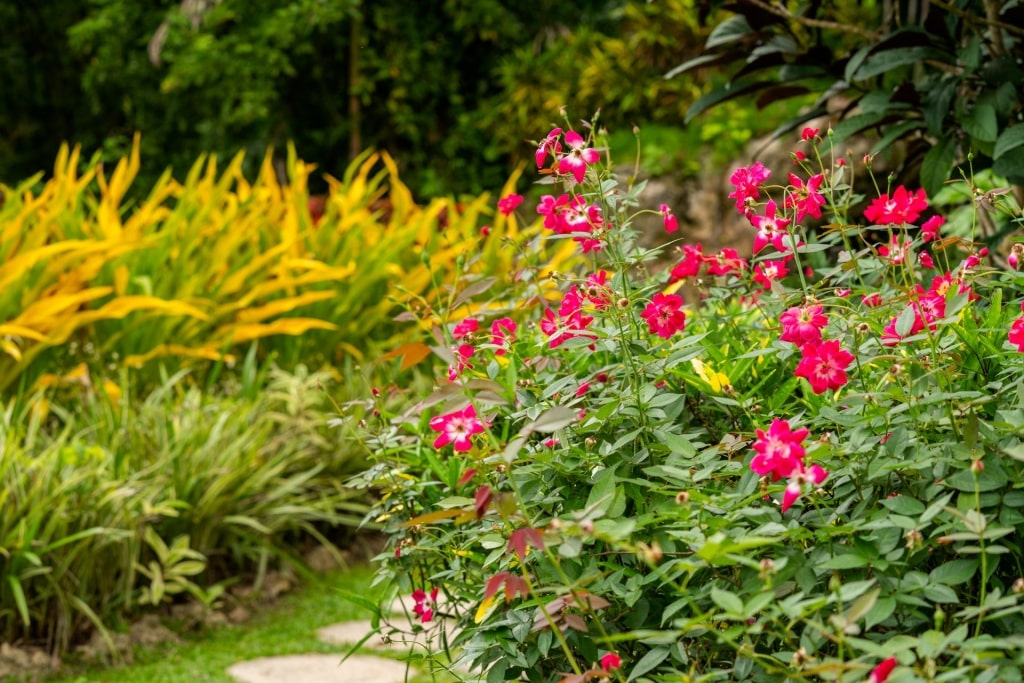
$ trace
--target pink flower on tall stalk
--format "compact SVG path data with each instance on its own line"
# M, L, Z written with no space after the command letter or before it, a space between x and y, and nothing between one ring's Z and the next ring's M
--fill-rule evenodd
M434 615L439 589L435 586L428 595L423 589L417 589L411 594L415 603L413 610L414 614L420 617L421 623L427 623L431 621Z
M478 331L480 326L479 320L471 317L463 320L456 324L452 331L453 337L456 339L462 339Z
M666 339L676 332L685 330L685 313L681 310L683 303L682 297L675 294L657 293L641 314L648 324L650 332Z
M829 473L817 464L805 468L802 462L800 468L792 475L783 495L783 499L781 505L781 510L784 514L799 498L803 492L804 484L818 485L824 482Z
M666 204L660 204L659 211L663 218L663 222L666 232L671 233L678 231L678 219L673 213L671 208Z
M912 247L913 242L911 238L903 238L902 241L898 235L893 235L889 245L883 245L877 248L879 255L888 259L889 263L895 265L903 263L905 261L912 262L914 254Z
M497 205L498 209L503 215L508 216L523 202L523 196L513 193L499 200Z
M804 127L801 132L801 140L806 141L813 140L818 134L820 129L816 127Z
M550 337L549 348L555 348L572 338L581 336L593 339L597 337L592 333L586 332L587 327L593 322L594 317L583 315L582 310L583 299L575 285L569 292L564 295L557 315L550 309L545 309L540 325L542 332Z
M600 666L606 673L621 668L621 659L619 655L615 653L608 653L600 658Z
M773 481L789 477L794 473L803 469L803 460L806 454L801 442L810 434L808 428L800 428L794 431L790 427L789 422L775 417L767 431L756 429L757 439L753 446L756 453L751 463L751 469L761 476L770 475Z
M802 222L807 215L816 218L822 218L821 208L825 203L825 199L819 191L820 186L824 178L822 174L817 174L808 179L806 186L802 179L790 172L789 179L793 189L786 197L785 208L796 208L796 222Z
M819 343L822 338L822 330L828 325L828 319L823 312L823 306L816 304L808 304L798 307L791 307L780 316L780 323L783 329L780 340L801 345L808 343Z
M883 661L871 671L866 683L886 683L889 676L898 663L896 657L889 657Z
M729 248L722 248L719 253L714 255L705 257L704 259L707 265L707 272L711 275L727 275L733 273L739 273L746 269L748 265L746 260L740 257L735 249Z
M1008 333L1008 339L1009 343L1017 347L1018 352L1024 352L1024 317L1021 317L1014 320Z
M560 155L562 148L559 138L562 132L562 128L555 128L539 143L535 153L535 157L537 168L543 168L549 153L556 158Z
M705 264L706 259L702 251L702 247L699 243L695 246L685 245L681 248L684 256L681 262L671 269L669 280L670 283L696 276L699 274L701 267Z
M440 433L432 445L439 450L450 443L456 452L463 452L472 449L472 436L484 432L486 428L485 424L479 419L474 406L470 405L464 409L432 418L429 424L431 429Z
M796 369L795 375L807 379L815 394L820 394L829 389L838 389L846 384L848 380L846 369L854 360L854 355L842 349L838 340L827 340L816 345L812 343L805 344L801 350L803 357Z
M582 183L585 176L587 165L597 162L601 154L595 149L585 147L585 140L575 131L570 130L564 134L564 140L570 149L560 159L558 169L559 174L571 174L577 183Z
M608 283L608 274L606 270L601 270L596 273L592 274L587 278L586 283L585 296L591 303L596 310L604 310L608 308L611 303L612 291Z
M928 219L921 227L922 238L924 242L928 242L938 238L940 228L945 224L947 218L937 215Z
M783 279L789 273L783 260L774 260L772 261L766 261L756 266L753 278L754 281L759 284L766 290L771 290L771 282Z
M456 361L448 369L448 377L449 381L455 381L465 370L474 368L470 360L475 353L475 349L472 345L463 343L452 349Z
M927 199L924 190L920 188L914 192L908 192L904 186L898 186L890 199L889 194L883 194L872 202L864 212L864 217L878 225L899 224L913 224L919 217L921 212L927 209Z
M515 339L517 324L511 319L507 317L503 317L492 322L491 327L491 343L500 347L495 352L495 356L502 356L506 354L506 349Z
M748 219L757 230L753 243L753 252L756 253L766 246L770 244L778 251L783 252L787 251L787 247L784 242L784 238L789 234L787 229L791 221L787 219L776 216L777 206L773 200L769 200L765 206L765 215L748 214Z
M770 175L770 171L760 162L755 162L752 166L737 168L730 177L730 181L736 189L727 196L736 200L736 208L741 213L745 213L748 202L752 202L760 196L760 186Z

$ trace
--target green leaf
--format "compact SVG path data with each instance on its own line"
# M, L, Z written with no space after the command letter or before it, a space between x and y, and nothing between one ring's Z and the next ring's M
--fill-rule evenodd
M847 553L833 557L821 564L819 568L826 569L847 569L863 567L869 564L868 558L858 554Z
M997 174L1005 177L1012 182L1017 183L1024 183L1024 147L1017 147L1005 152L996 160L993 166L993 170Z
M951 138L946 138L927 152L922 162L921 175L921 183L929 197L936 196L949 176L953 166L955 150L955 141Z
M551 433L564 428L576 421L576 412L572 409L565 406L556 406L549 409L543 413L535 420L526 427L526 430L534 432Z
M966 117L961 120L961 124L967 133L978 140L986 142L995 142L998 135L998 125L996 112L993 106L986 104L977 104Z
M997 159L1011 150L1024 145L1024 124L1012 126L1006 129L1000 134L996 142L992 158Z
M752 30L745 16L737 14L721 22L713 29L705 43L705 48L709 49L733 42L751 33Z
M877 588L856 599L849 607L845 615L848 622L855 622L867 615L877 602L881 589Z
M894 126L886 127L886 131L880 140L871 148L870 152L873 156L887 149L895 142L914 130L925 128L925 123L920 120L911 120Z
M947 585L955 585L967 582L973 577L979 565L979 561L975 559L959 559L949 561L937 567L930 572L929 577L931 583Z
M898 495L891 498L886 498L881 500L882 505L895 513L910 516L915 516L923 513L925 509L925 505L913 497L905 495Z
M718 104L776 84L771 81L762 80L760 81L741 81L731 82L715 88L694 102L688 109L684 119L684 123L689 123L696 117L708 109Z
M937 603L952 604L959 603L960 600L956 592L948 586L939 584L927 584L923 590L923 594L927 599Z
M719 607L729 613L736 615L743 615L743 601L736 595L728 591L713 587L710 594L713 602Z
M915 46L885 50L871 55L865 59L853 75L853 80L864 80L904 66L911 66L922 60L929 59L944 61L949 60L949 55L941 50L930 47Z
M635 680L639 677L655 668L667 658L671 650L670 646L660 646L652 649L632 666L627 683Z
M884 119L887 114L883 112L860 114L848 118L842 121L833 128L832 145L838 145L847 138L863 131L876 125Z

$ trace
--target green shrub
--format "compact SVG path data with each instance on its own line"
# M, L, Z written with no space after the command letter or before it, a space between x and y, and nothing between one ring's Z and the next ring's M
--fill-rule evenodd
M115 404L84 389L61 388L52 402L40 396L9 401L0 421L0 640L43 639L61 652L90 625L108 629L146 605L159 605L184 593L209 604L215 603L224 587L241 573L265 572L268 562L300 564L297 554L303 543L337 540L360 521L367 507L359 494L340 483L363 465L361 458L337 450L329 436L320 384L328 379L324 373L309 373L301 369L292 374L271 370L265 389L215 397L187 384L185 372L168 378L154 392L134 398L127 380L123 384L126 399Z
M412 625L384 625L385 634L426 630L436 667L466 664L488 681L819 681L1020 681L1024 605L1022 460L1024 317L1020 313L1022 274L1002 266L974 241L976 229L961 236L946 234L923 193L884 185L860 218L851 180L864 166L835 152L827 135L807 130L796 148L809 158L786 182L746 166L733 176L737 206L758 228L753 257L686 244L676 266L652 274L645 265L655 254L637 246L629 222L641 209L642 185L622 186L588 149L605 141L556 132L545 140L546 156L563 186L542 203L553 240L577 240L590 254L586 266L558 275L562 296L552 301L534 296L529 285L509 280L499 299L524 302L514 309L483 310L476 325L456 317L436 332L451 368L432 393L411 405L396 392L377 395L363 413L366 442L375 463L357 482L384 491L369 519L387 524L392 544L380 557L379 580L416 601ZM500 315L519 323L514 342L487 332ZM1020 208L997 192L990 204L1020 226ZM586 180L576 185L570 173L583 164ZM824 230L807 227L823 211ZM670 207L659 207L671 230ZM694 296L685 308L678 291Z

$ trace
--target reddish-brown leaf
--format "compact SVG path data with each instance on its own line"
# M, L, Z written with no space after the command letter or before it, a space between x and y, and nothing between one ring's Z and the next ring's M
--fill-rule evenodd
M486 512L489 506L493 496L490 487L487 485L482 485L477 490L475 496L475 504L474 506L476 514L478 520L482 518Z
M544 550L545 548L541 531L537 529L529 527L522 527L512 532L508 544L507 550L514 551L521 563L525 559L527 542L540 550Z

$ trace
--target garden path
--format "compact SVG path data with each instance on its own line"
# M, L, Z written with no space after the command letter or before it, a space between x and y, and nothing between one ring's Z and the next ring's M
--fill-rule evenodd
M343 661L341 654L303 654L260 658L237 663L228 669L228 673L240 683L401 683L407 679L407 664L396 659L363 654L353 655ZM351 646L364 641L361 647L384 650L400 651L423 646L422 637L404 641L388 641L376 635L365 639L373 630L370 621L347 621L319 629L318 638L325 643ZM392 609L396 614L407 615L411 606L397 600Z

